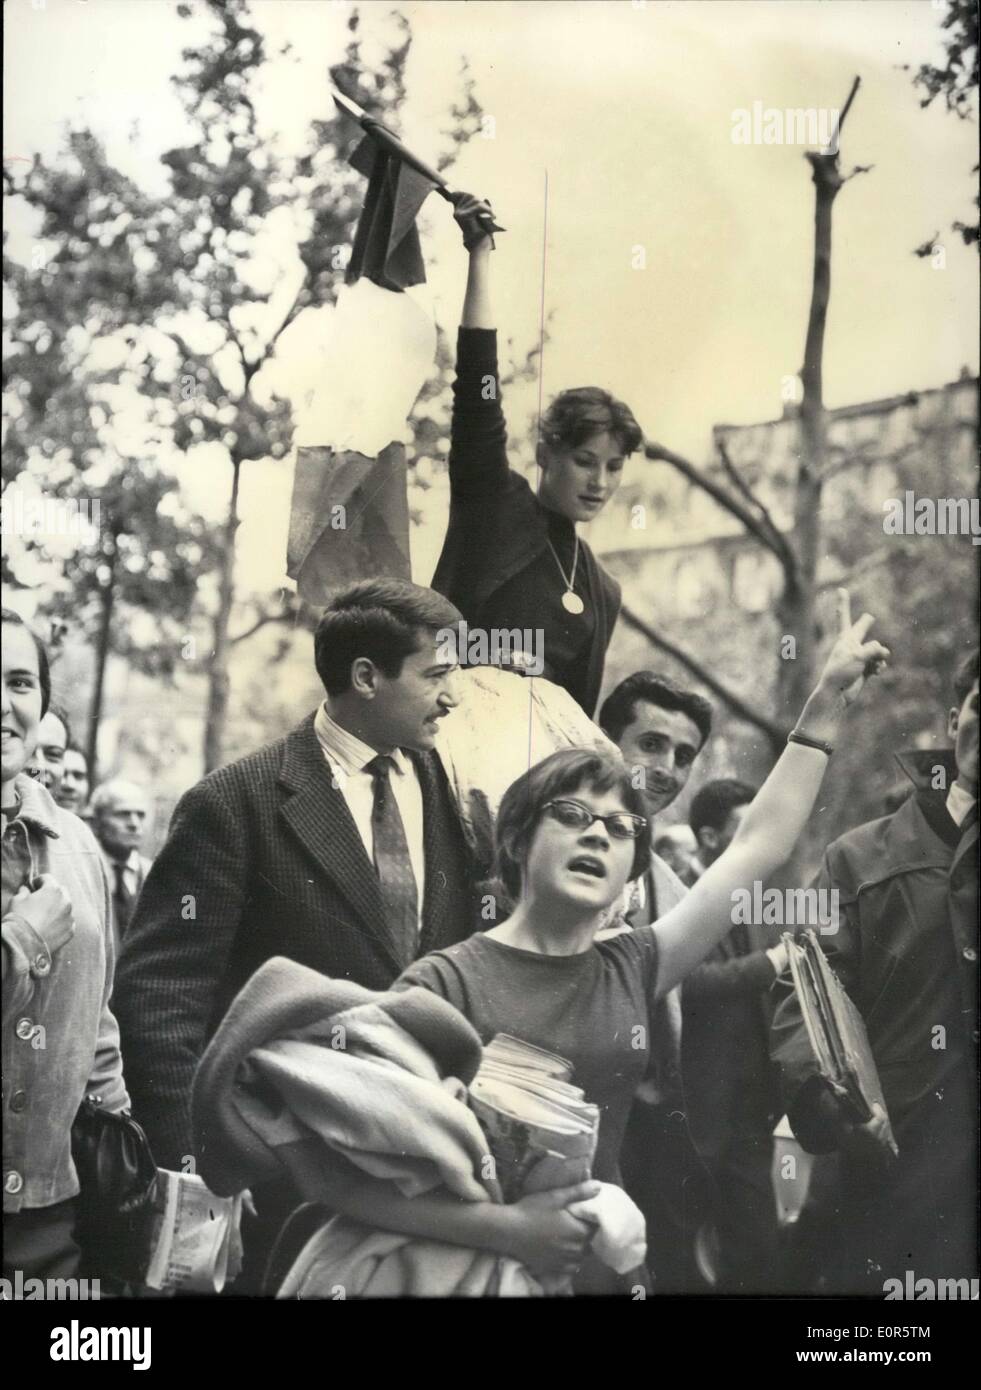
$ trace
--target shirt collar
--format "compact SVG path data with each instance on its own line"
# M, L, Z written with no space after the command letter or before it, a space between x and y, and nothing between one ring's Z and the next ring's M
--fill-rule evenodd
M59 838L56 822L58 813L56 805L50 794L36 779L25 773L20 773L15 780L15 787L20 805L15 817L29 824L51 838Z
M955 781L949 790L946 802L946 808L951 817L957 825L961 825L971 809L976 804L977 798Z
M124 869L138 869L140 856L136 848L132 849L122 858L112 855L105 847L100 845L104 859L109 867L118 865Z
M314 722L314 730L323 752L332 761L348 776L362 772L368 763L378 756L376 750L333 720L328 713L325 701L317 710ZM410 765L404 751L395 748L390 755L396 771L401 775L408 773Z

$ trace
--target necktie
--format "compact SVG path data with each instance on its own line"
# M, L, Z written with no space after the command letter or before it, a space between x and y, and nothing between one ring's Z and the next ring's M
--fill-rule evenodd
M125 933L132 915L134 900L134 895L129 889L125 880L125 863L121 861L114 861L113 866L115 878L115 884L113 894L113 907L116 925L117 939L121 940Z
M407 965L415 958L418 938L418 895L403 823L390 781L393 760L388 755L378 755L365 766L373 778L373 798L372 821L374 862L378 874L389 930L396 942L400 957Z

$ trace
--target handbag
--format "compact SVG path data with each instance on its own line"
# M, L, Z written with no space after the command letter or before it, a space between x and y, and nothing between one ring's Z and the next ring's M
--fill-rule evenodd
M81 1249L83 1265L92 1275L141 1284L147 1264L158 1179L157 1168L145 1132L128 1114L106 1112L96 1099L84 1098L71 1128L71 1150L80 1185L74 1238Z

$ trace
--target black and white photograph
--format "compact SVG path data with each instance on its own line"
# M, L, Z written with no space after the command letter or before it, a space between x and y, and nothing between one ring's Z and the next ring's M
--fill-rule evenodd
M9 0L4 4L2 598L3 1301L44 1305L30 1348L38 1366L85 1361L159 1370L202 1317L222 1316L222 1356L249 1358L249 1322L278 1335L289 1303L385 1301L378 1326L426 1300L587 1300L644 1338L644 1304L712 1339L738 1308L761 1336L754 1365L780 1372L808 1362L942 1364L967 1302L978 1300L978 546L978 6L967 0Z

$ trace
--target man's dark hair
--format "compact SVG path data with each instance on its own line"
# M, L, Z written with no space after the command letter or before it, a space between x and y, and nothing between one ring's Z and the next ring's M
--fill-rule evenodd
M683 689L668 678L643 669L627 677L607 696L600 710L598 722L605 733L615 742L619 742L625 730L635 720L637 703L642 700L664 709L678 711L688 716L697 727L701 735L700 751L711 733L712 719L712 707L708 701L694 692Z
M523 869L534 832L547 802L586 788L602 793L617 791L627 812L644 818L646 824L635 842L631 877L636 878L646 871L650 862L650 827L643 795L632 783L630 771L617 756L589 749L562 749L548 756L514 781L502 797L496 824L496 874L513 901L519 897Z
M705 784L693 798L689 813L689 823L697 838L700 830L707 827L718 831L722 831L732 811L751 802L756 795L756 789L744 782L736 779L718 779Z
M24 627L33 640L38 656L39 678L41 697L41 717L47 712L50 702L51 688L50 667L47 652L44 644L32 627L15 611L3 607L0 611L0 623Z
M981 649L977 648L967 655L958 666L954 678L953 687L957 708L960 709L979 676L979 663L981 663Z
M419 649L419 630L436 631L454 626L463 620L455 606L435 591L396 578L372 578L355 583L331 595L317 626L314 642L315 667L325 689L329 695L342 694L350 688L352 663L358 658L368 658L389 678L398 678L405 658Z
M573 449L581 447L597 434L607 432L617 439L624 456L629 456L641 447L643 440L643 433L630 408L600 387L583 387L565 390L555 397L545 414L542 424L542 438L549 447L555 449Z

